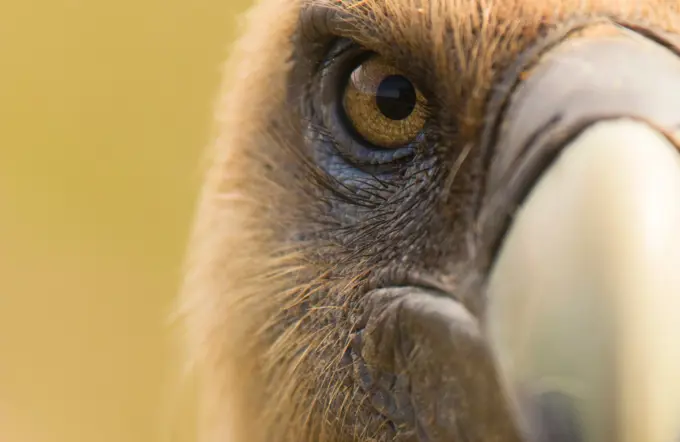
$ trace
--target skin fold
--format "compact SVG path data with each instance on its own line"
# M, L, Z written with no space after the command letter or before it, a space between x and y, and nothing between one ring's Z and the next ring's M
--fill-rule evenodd
M661 148L645 173L633 174L637 149L605 151L612 162L585 157L582 163L594 165L577 173L564 152L585 152L588 131L599 123L623 120L647 129L606 128L595 143L649 143L674 149L680 114L680 6L668 0L261 0L248 15L247 26L228 63L216 115L216 127L190 245L180 309L186 328L188 356L201 381L201 441L220 442L450 442L619 442L670 442L680 437L680 406L673 421L676 394L670 386L670 403L637 400L672 377L670 368L647 375L629 368L642 357L661 367L676 367L629 333L663 314L644 307L654 296L637 296L656 287L674 293L671 267L642 265L655 259L673 261L676 256L654 251L632 239L657 233L672 243L672 225L642 231L649 198L613 205L618 195L632 195L624 183L645 181L650 195L675 184L675 180L652 182L649 177L675 176L674 154ZM376 112L375 95L388 76L414 87L412 116L398 122ZM560 385L540 394L526 389L551 366L579 368L569 374L595 393L584 404L565 401L571 391ZM601 284L584 296L560 295L559 286L640 271L640 284ZM594 238L632 238L626 250L605 253L608 242L583 241L586 252L567 247L591 233ZM555 286L547 276L554 268L569 269L593 255L603 257ZM519 329L547 339L548 344L519 353ZM667 194L668 204L658 203L660 219L669 219L675 195ZM649 341L676 331L668 317L669 328L644 334ZM572 194L560 191L590 178L592 185ZM601 170L624 170L600 187ZM649 257L631 264L615 266L618 256ZM527 308L547 295L558 307ZM546 177L554 168L568 184L554 184ZM596 203L571 204L590 195L605 195ZM648 420L668 410L668 423ZM552 333L563 323L568 325L567 337ZM590 269L602 262L612 263L590 276ZM347 95L347 82L356 81L354 95ZM668 165L668 171L655 173L656 164ZM617 224L638 215L640 222ZM556 218L534 221L547 212ZM525 258L527 249L542 259Z

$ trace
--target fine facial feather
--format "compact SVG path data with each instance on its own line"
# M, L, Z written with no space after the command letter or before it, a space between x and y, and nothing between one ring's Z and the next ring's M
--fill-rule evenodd
M388 228L385 221L368 236L357 233L371 223L341 222L327 212L331 202L313 199L326 176L314 166L304 126L310 122L301 109L300 97L315 92L306 85L314 80L305 72L296 74L315 41L333 33L350 39L384 56L427 84L434 85L440 118L456 122L444 131L458 150L440 177L450 198L460 198L460 235L470 227L465 207L479 191L467 183L483 170L456 162L465 151L473 164L490 94L499 86L502 74L533 41L565 23L599 16L680 31L680 7L667 0L485 0L405 0L315 1L263 0L249 13L247 31L235 47L227 68L217 111L217 134L209 153L209 164L191 244L181 311L186 320L190 356L202 381L204 441L278 441L297 442L314 441L381 440L379 435L389 423L373 410L365 394L352 381L352 361L346 351L353 326L359 319L361 293L375 282L376 274L390 266L363 253L372 248L386 253L371 238L377 229ZM337 26L317 34L301 28L301 10L326 5L329 20ZM349 247L338 243L337 236L320 242L312 233L319 227L351 230L356 238ZM406 250L404 238L396 235L390 239L398 250ZM452 284L441 275L440 284Z

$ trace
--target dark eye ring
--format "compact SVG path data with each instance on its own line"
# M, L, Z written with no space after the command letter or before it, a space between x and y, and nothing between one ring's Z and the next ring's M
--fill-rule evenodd
M322 79L322 100L324 123L331 134L341 154L353 163L372 165L388 164L411 157L417 144L422 141L427 117L427 103L423 95L411 79L381 56L354 46L334 57L325 69Z

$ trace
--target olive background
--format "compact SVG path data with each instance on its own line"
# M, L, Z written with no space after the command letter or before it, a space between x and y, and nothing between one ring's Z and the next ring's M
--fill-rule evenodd
M171 314L180 279L180 271L200 177L200 158L211 131L213 106L223 63L249 0L16 0L0 4L0 442L79 442L194 441L195 415L191 378L183 376Z

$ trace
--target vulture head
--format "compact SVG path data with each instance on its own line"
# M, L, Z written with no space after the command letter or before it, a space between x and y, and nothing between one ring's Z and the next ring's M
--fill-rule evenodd
M233 52L218 105L216 130L190 248L182 305L191 359L201 379L203 441L226 442L672 442L680 440L680 86L680 3L664 0L263 0L250 12L248 28Z

